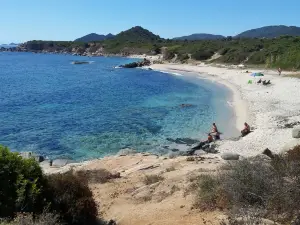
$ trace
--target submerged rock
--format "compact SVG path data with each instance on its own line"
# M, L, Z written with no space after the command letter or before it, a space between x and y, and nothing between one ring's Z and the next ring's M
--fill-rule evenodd
M87 61L73 61L72 64L88 64L91 62Z
M192 104L181 104L180 107L182 108L195 106Z
M198 140L196 140L188 138L178 138L174 139L170 138L165 139L171 142L175 142L173 143L179 144L192 145L198 143Z

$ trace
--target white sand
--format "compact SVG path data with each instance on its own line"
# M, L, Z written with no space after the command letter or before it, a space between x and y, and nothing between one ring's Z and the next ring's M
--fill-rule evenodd
M300 79L279 76L276 72L264 70L248 70L252 72L262 72L266 75L262 79L271 80L272 85L266 86L255 84L260 78L254 78L249 75L252 73L245 73L246 69L231 69L223 67L216 67L200 64L202 65L162 64L155 64L150 67L155 70L174 72L191 72L198 75L202 78L221 83L231 89L233 93L233 105L235 109L236 119L236 125L241 131L244 122L248 122L251 127L255 128L253 132L247 136L237 141L223 140L219 148L221 153L228 152L233 152L238 153L243 156L251 156L259 154L267 147L274 152L278 153L287 148L300 142L292 138L292 129L282 128L285 124L300 121ZM253 84L248 84L249 79L253 80Z

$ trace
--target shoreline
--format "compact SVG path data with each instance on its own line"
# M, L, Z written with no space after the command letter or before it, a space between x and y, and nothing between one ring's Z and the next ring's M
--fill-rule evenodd
M172 73L189 73L194 76L224 85L231 91L233 108L235 113L235 127L240 131L243 127L243 123L247 121L254 131L247 136L236 140L231 139L218 141L217 148L219 152L218 157L223 153L236 153L244 157L249 157L257 155L261 153L268 147L272 152L277 153L283 152L300 143L300 140L292 138L292 130L294 126L300 124L300 79L288 77L284 77L284 75L296 74L293 72L283 72L283 76L278 76L277 71L251 68L245 69L232 68L231 66L217 65L194 64L186 64L164 63L160 64L154 64L149 67L154 70ZM254 78L249 75L253 72L261 72L265 74L262 80L271 80L271 85L267 86L256 84L256 81L260 78ZM129 58L146 58L152 61L157 60L155 56L132 56ZM90 161L101 161L101 158L76 163L76 167L82 165L88 165ZM248 84L248 80L253 80L253 84ZM118 156L111 156L112 161ZM251 70L247 74L246 70ZM61 170L66 170L62 166ZM54 171L58 171L57 167Z
M202 64L198 65L184 64L176 64L167 63L163 64L155 64L151 66L152 69L160 71L179 72L196 74L198 77L220 83L230 89L233 94L233 104L236 117L236 126L240 131L243 127L244 122L248 122L254 131L247 136L237 140L222 140L218 149L220 153L236 153L246 157L254 156L263 152L264 149L268 148L275 153L283 152L300 143L298 139L292 138L292 128L289 124L300 122L300 94L298 90L300 89L300 79L280 76L274 71L268 70L251 69L251 72L246 73L246 69L233 69L226 67L219 67ZM266 75L261 79L266 80L271 80L271 85L267 86L256 84L259 78L254 78L249 75L253 72L261 72ZM248 80L252 80L253 84L248 84ZM292 72L286 72L286 75L294 73Z
M276 72L268 70L262 71L265 75L263 79L271 80L272 86L266 86L255 84L255 78L250 77L250 73L245 73L245 69L231 69L224 67L218 67L207 65L174 64L166 63L164 64L157 64L151 65L152 69L159 71L171 73L190 73L194 76L224 85L232 92L232 102L235 114L235 127L240 131L243 127L243 123L247 121L254 131L245 137L238 139L226 139L217 142L219 152L216 156L220 158L221 154L226 153L236 153L243 157L251 157L260 154L268 147L272 152L277 153L283 152L300 143L300 140L292 138L292 128L287 125L300 121L300 91L300 79L280 76L276 75ZM114 155L73 164L67 165L66 167L49 169L52 171L64 171L68 168L85 166L86 168L91 163L100 162L107 158L113 161L119 158L119 155ZM254 82L252 85L247 83L251 78ZM255 69L250 72L260 72Z
M240 124L242 124L247 121L251 122L250 116L248 112L248 104L247 100L243 99L241 95L241 93L235 85L222 78L217 78L215 75L202 73L191 68L191 70L185 70L177 68L177 66L181 66L181 64L155 64L151 66L151 68L159 72L168 72L172 74L174 72L183 74L184 76L184 73L188 73L194 77L218 83L220 85L224 86L231 92L232 96L231 102L232 104L234 115L235 126L234 127L239 131L241 128Z

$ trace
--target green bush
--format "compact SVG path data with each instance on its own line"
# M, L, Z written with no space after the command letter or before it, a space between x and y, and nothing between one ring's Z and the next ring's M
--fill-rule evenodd
M0 176L1 183L0 188L0 217L12 217L15 212L32 212L37 213L42 211L45 204L43 193L43 187L45 184L45 180L42 173L41 169L38 164L32 159L23 159L16 153L11 153L7 147L0 146L0 169L1 167Z
M48 186L49 196L47 196L51 198L51 209L57 212L63 220L69 224L77 225L94 224L96 221L98 213L97 206L95 202L91 191L88 185L88 181L81 176L74 175L72 171L64 174L58 174L52 175L47 178L48 182Z
M189 55L187 54L178 54L178 60L182 62L184 62L189 59Z
M214 52L209 50L200 50L196 51L196 52L192 54L192 58L196 60L206 60L211 58L214 54Z
M24 159L16 153L10 152L8 148L0 146L0 178L1 182L0 189L0 218L12 219L17 213L28 213L26 214L18 214L22 217L17 217L15 221L11 222L13 224L42 224L49 225L56 224L58 217L62 222L73 225L82 224L94 224L97 218L98 210L91 191L88 185L88 179L93 182L105 182L112 177L108 171L104 170L79 175L75 175L71 172L64 174L57 174L49 176L44 176L40 167L34 159ZM50 213L42 213L48 208ZM52 217L54 211L57 216ZM24 217L21 215L27 215Z

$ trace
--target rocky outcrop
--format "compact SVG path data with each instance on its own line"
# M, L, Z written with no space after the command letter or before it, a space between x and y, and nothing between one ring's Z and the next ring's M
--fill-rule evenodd
M295 138L300 138L300 128L298 127L299 128L294 128L292 131L292 137Z
M45 157L41 155L36 154L32 152L20 152L19 154L22 158L27 159L35 159L35 161L39 162L39 163L44 161L45 159Z
M51 162L53 163L50 163L50 166L57 167L62 167L68 164L73 163L75 162L73 160L65 159L56 159Z
M91 62L87 61L73 61L72 64L88 64Z
M222 159L227 160L239 160L240 155L235 153L223 153L221 156Z
M151 64L150 60L144 59L143 61L130 63L123 65L119 66L122 68L135 68L139 67L150 66Z

